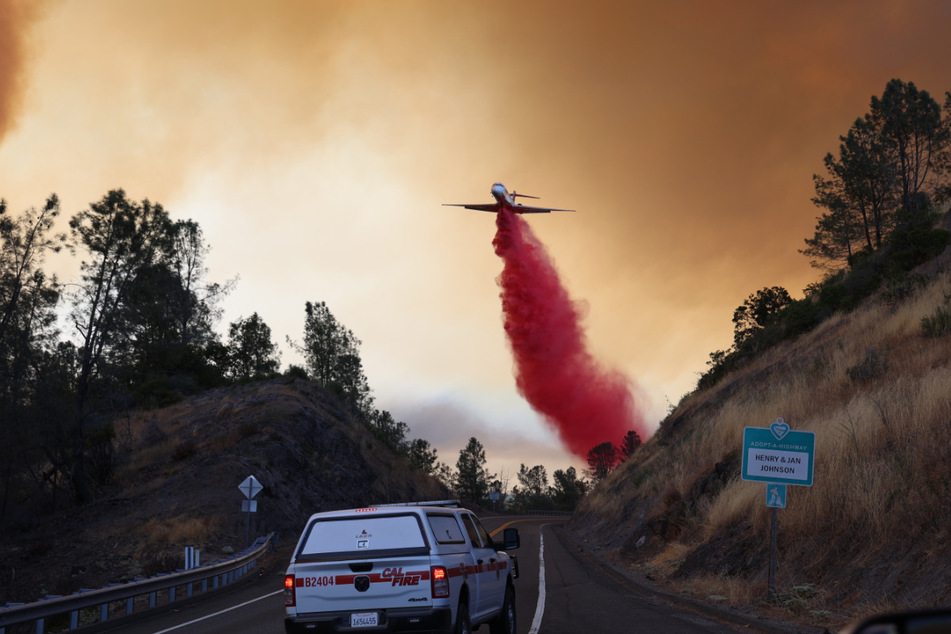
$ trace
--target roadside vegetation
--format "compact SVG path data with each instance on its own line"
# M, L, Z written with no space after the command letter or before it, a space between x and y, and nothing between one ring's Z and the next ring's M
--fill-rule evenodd
M817 232L802 251L825 274L796 300L782 287L769 287L753 293L734 313L735 339L732 348L714 352L695 389L674 407L654 436L585 496L572 523L630 566L677 592L715 603L760 607L783 618L829 628L866 613L951 604L951 511L947 502L951 493L951 443L951 259L944 250L949 243L948 214L951 94L942 107L912 84L893 80L841 140L839 151L824 158L825 174L816 176ZM794 429L816 433L815 485L789 488L787 507L779 512L778 592L771 600L766 596L771 510L765 506L765 486L740 479L743 428L766 427L780 416Z

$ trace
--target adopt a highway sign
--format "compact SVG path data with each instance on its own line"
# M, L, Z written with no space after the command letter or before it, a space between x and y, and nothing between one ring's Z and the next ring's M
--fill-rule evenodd
M815 445L815 436L814 432L793 431L781 417L767 428L749 427L744 428L742 464L742 479L747 480L790 485L809 486L813 485Z

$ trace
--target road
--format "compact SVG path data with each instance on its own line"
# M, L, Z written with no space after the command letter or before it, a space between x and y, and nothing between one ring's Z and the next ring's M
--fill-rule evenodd
M562 520L549 518L491 517L482 520L490 534L506 524L519 528L522 546L516 553L519 561L520 577L516 582L517 600L518 634L572 634L594 632L601 634L626 633L637 631L690 634L750 631L710 620L693 612L680 610L641 590L618 575L603 567L560 535L556 527ZM282 634L284 617L282 587L284 561L278 561L252 581L213 597L155 615L146 614L137 624L117 622L114 628L102 631L140 634ZM544 583L540 583L540 572L544 569Z

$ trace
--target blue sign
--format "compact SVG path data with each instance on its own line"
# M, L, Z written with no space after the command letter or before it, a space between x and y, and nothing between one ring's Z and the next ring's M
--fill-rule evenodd
M814 432L793 431L782 418L779 418L767 428L745 427L744 432L742 463L742 479L746 480L789 485L811 486L813 482L815 446L815 436Z
M767 484L766 491L766 506L772 508L786 508L786 485L778 484Z

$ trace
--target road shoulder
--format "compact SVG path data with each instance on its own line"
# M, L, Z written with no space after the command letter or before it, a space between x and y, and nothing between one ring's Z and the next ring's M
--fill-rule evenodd
M746 628L767 634L830 634L829 630L825 629L785 623L757 615L751 608L743 608L715 605L670 592L652 583L642 574L627 567L608 560L575 532L563 526L552 526L553 533L559 538L566 549L600 569L607 575L633 592L655 601L660 600L684 610L691 611L713 620Z

